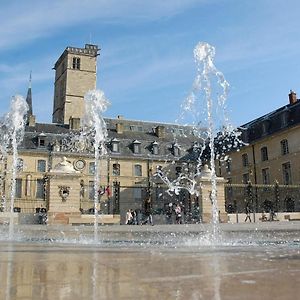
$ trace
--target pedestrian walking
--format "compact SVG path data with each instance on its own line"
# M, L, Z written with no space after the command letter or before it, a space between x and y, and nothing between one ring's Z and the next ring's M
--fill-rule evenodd
M247 204L246 209L246 217L244 222L247 222L248 219L251 223L252 222L251 219L251 211L249 206Z

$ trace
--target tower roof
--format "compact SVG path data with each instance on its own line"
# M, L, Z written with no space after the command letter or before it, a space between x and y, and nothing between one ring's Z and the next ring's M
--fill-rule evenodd
M32 103L32 92L31 88L32 76L31 71L30 73L29 82L27 94L26 101L28 106L28 110L27 115L29 116L33 114Z

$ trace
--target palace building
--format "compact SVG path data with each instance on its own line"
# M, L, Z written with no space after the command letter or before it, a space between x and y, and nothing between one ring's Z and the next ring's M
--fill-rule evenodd
M227 204L232 205L237 211L243 211L245 205L244 201L248 202L249 194L237 190L250 184L252 192L252 201L255 202L253 210L258 211L268 210L272 207L278 211L300 211L300 102L295 92L291 90L288 96L290 101L285 105L269 113L251 121L245 124L240 127L244 144L240 149L228 152L227 154L229 158L226 162L219 164L219 170L218 175L224 177L228 182L226 198Z
M53 123L49 124L38 123L33 113L31 83L29 87L26 100L29 107L24 140L18 148L19 159L16 183L15 210L23 212L32 213L42 207L49 209L48 199L52 197L49 193L48 181L50 172L65 158L75 169L79 177L78 182L78 196L81 213L92 213L94 204L94 183L95 163L93 151L89 149L82 149L70 138L80 131L80 121L84 113L84 96L86 92L96 87L96 67L99 50L97 46L88 44L83 48L67 47L54 65L55 75L53 115ZM197 139L191 127L170 124L128 120L119 115L116 119L105 118L108 134L106 145L108 153L101 158L99 180L99 211L103 214L120 214L123 223L125 214L128 209L142 210L145 197L150 194L152 199L154 212L158 214L162 213L169 202L181 202L191 218L199 219L199 212L202 208L198 198L182 191L173 197L164 192L166 188L161 181L157 180L153 175L158 168L166 170L170 179L175 178L187 164L193 164L195 147ZM10 168L12 157L8 156L6 160L2 160L1 194L8 199L10 192L9 182L11 175Z
M43 208L59 217L53 223L72 224L71 219L77 218L74 223L85 223L77 216L92 214L94 210L95 192L99 200L97 207L101 215L118 216L117 221L111 219L108 223L124 223L127 209L143 211L145 199L151 198L154 215L162 220L170 202L174 205L178 203L183 207L186 222L209 221L211 212L210 188L205 186L206 178L202 183L200 194L196 196L183 189L172 195L167 192L168 188L155 174L157 170L163 170L171 182L185 172L195 172L199 150L199 136L191 126L184 126L155 122L128 120L121 116L114 118L105 118L108 134L106 143L107 153L100 158L99 191L94 191L95 169L95 160L93 151L87 145L83 146L74 138L80 131L80 121L84 114L84 95L88 91L96 88L98 45L85 44L85 48L67 47L54 65L55 76L52 124L38 123L33 113L31 79L26 100L29 108L24 138L18 148L18 162L15 189L14 211L33 214ZM222 163L217 161L217 175L226 179L225 197L223 189L218 190L220 216L221 221L227 221L225 209L225 198L227 212L242 212L246 204L250 203L255 213L272 207L282 211L299 211L300 163L300 102L293 91L289 95L290 103L270 113L241 126L244 145L238 151L234 150L227 153L229 159ZM0 163L0 190L1 202L0 211L7 211L6 206L11 193L12 163L12 155L2 156ZM67 213L60 215L57 211L63 204ZM61 170L73 170L72 174L60 175ZM275 200L265 200L273 198L269 195L276 195Z

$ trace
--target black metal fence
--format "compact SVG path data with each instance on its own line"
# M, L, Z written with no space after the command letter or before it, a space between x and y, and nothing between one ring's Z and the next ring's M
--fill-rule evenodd
M300 185L279 185L276 183L273 185L253 185L250 183L246 184L225 184L225 195L226 211L229 213L244 213L247 207L253 212L258 212L258 213L274 211L275 212L300 212Z
M140 186L119 186L119 200L113 199L114 203L119 203L119 213L123 216L125 215L127 210L130 209L143 213L145 209L145 200L150 196L153 215L161 218L162 222L164 222L170 209L174 211L175 206L179 204L182 210L182 221L186 223L192 223L199 222L201 214L201 206L198 197L191 195L185 190L181 190L177 195L169 193L167 188L160 185L150 187Z

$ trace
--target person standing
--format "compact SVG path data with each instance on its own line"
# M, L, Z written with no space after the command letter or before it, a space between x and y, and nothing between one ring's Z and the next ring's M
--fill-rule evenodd
M144 206L144 211L145 219L141 224L141 225L149 223L149 224L153 226L154 224L153 225L152 209L152 205L150 195L146 200Z
M127 225L131 225L132 223L133 215L132 217L131 209L128 209L127 213L126 211L126 217L125 224Z
M181 207L178 203L176 207L175 206L176 221L177 224L181 224L182 222L181 223L182 217L182 212Z
M172 220L173 208L173 204L170 202L167 207L166 212L167 224L171 224L173 223Z

